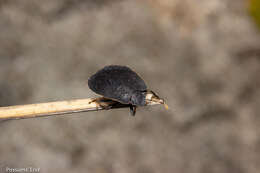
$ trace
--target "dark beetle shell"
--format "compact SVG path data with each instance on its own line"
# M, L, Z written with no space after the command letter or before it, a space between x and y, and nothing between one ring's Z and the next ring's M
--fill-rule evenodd
M145 100L146 92L147 88L145 83L136 73L126 66L110 65L111 66L107 66L100 70L89 78L88 83L89 88L98 94L103 95L104 97L112 99L120 102L124 104L129 104L141 106L145 105Z

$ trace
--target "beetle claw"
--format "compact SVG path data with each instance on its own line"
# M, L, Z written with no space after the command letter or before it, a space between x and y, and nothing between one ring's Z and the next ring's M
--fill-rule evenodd
M136 110L136 106L134 105L130 105L130 112L132 116L135 116Z

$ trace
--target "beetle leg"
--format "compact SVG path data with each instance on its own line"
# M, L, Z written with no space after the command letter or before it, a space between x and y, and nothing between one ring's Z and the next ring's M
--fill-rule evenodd
M136 106L135 105L131 105L130 103L130 112L132 116L135 116L136 110Z
M110 100L104 97L98 97L100 98L96 98L90 101L89 104L93 103L94 102L95 102L97 106L103 108L101 109L109 110L112 106L108 104L110 103L106 102Z

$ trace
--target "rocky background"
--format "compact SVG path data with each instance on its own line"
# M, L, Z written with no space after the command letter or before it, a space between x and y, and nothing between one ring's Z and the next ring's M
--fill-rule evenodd
M87 78L103 66L111 64L127 65L139 73L150 87L168 102L170 108L167 112L162 106L155 106L139 108L136 117L131 117L127 109L93 112L45 118L0 121L0 172L7 172L5 168L40 168L41 173L76 172L103 173L107 172L120 173L173 173L258 173L260 169L260 61L260 33L248 12L248 1L242 0L202 0L198 1L188 0L95 0L46 0L42 1L28 0L21 1L9 0L0 0L0 106L24 104L93 97L97 96L87 88Z

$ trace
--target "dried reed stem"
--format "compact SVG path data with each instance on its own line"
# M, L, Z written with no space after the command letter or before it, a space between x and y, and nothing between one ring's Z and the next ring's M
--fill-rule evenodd
M4 107L0 107L0 120L3 119L15 119L34 118L46 116L60 115L81 112L86 112L93 111L104 110L129 107L129 105L122 104L118 102L106 99L100 100L97 98L92 99L88 98L89 99L82 99L66 101L62 101L43 103L25 105L21 105ZM146 98L147 100L147 105L151 105L162 104L161 102L151 100L152 96L151 94L147 94ZM109 105L109 108L105 108L104 106L101 106L104 105Z

